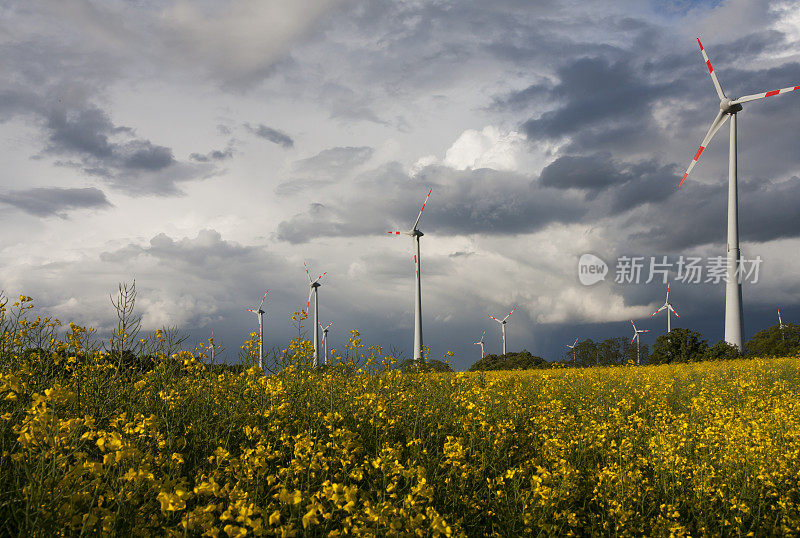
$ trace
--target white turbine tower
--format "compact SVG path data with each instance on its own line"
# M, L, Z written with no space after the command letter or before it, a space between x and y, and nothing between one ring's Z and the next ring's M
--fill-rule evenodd
M485 337L486 331L484 330L480 340L476 342L473 342L473 345L479 345L481 349L481 358L485 357L484 339Z
M306 313L309 314L310 305L312 296L313 294L314 302L313 327L314 327L313 340L313 358L312 363L313 367L317 367L319 362L319 348L318 344L319 340L318 302L318 288L322 285L318 282L328 273L326 272L321 274L313 281L311 277L306 263L304 262L305 271L306 271L310 287L310 291L308 297Z
M322 329L323 333L322 341L323 353L324 360L323 364L328 364L327 347L327 336L329 329L333 324L333 321L326 326L323 327L322 323L319 323L319 327Z
M503 355L507 354L506 353L506 331L505 327L506 327L507 320L511 315L517 308L516 305L507 316L501 320L493 316L489 315L489 317L497 322L501 325L502 343Z
M565 346L571 349L573 353L573 361L574 363L576 359L575 354L575 350L574 348L576 347L578 340L578 338L576 338L576 339L572 345L568 345L568 344Z
M641 364L640 363L640 345L639 336L640 334L650 332L650 330L638 330L635 325L632 319L630 320L634 330L634 335L631 341L631 345L636 340L637 346L637 365Z
M725 340L742 351L743 339L743 314L739 265L740 255L738 231L737 144L737 113L743 109L742 104L748 102L800 89L800 85L732 99L726 98L702 43L698 37L699 45L720 101L719 110L692 161L686 171L679 185L681 186L697 162L715 133L720 129L726 120L730 119L728 204L727 249L726 305L725 318Z
M258 317L259 335L259 355L258 364L259 368L262 368L263 352L263 315L265 311L261 310L267 295L268 291L267 289L257 310L251 309L246 310L253 313Z
M649 316L652 317L664 310L668 311L667 312L667 333L671 333L671 314L675 314L679 319L680 317L674 308L669 302L670 285L671 281L668 281L665 304Z
M421 275L420 252L420 239L424 234L417 228L424 209L433 189L430 189L415 221L411 230L406 232L396 231L387 233L396 235L405 234L411 236L414 249L414 259L416 275L415 302L415 308L414 317L415 321L414 338L414 361L423 361L423 345L422 328L421 305Z

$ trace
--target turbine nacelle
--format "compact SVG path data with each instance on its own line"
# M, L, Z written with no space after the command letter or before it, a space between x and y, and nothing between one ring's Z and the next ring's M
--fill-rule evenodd
M723 113L728 114L733 114L743 110L742 105L726 97L720 100L720 109Z

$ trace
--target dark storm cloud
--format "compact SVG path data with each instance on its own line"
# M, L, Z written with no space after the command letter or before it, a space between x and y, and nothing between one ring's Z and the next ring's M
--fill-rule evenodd
M84 209L100 209L112 207L102 190L95 188L52 188L37 188L0 193L0 202L13 206L33 215L42 217L51 216L65 217L69 211Z
M645 221L635 213L624 226L637 230L629 235L631 244L644 248L651 247L666 252L684 251L702 245L726 242L727 219L727 181L722 181L709 185L686 182L664 205L653 206ZM739 196L740 242L764 242L778 239L800 237L800 214L796 209L800 204L800 179L796 178L781 182L751 181L739 182Z
M650 83L637 76L629 58L613 62L603 58L578 58L558 69L559 81L549 91L551 98L563 104L557 108L525 122L522 127L530 139L556 138L594 127L604 130L611 126L630 122L639 127L645 127L650 114L650 104L655 100L675 93L676 87L665 83Z
M255 135L286 148L290 148L294 146L294 141L288 134L273 128L260 124L257 126L252 126L249 124L245 124L246 128Z

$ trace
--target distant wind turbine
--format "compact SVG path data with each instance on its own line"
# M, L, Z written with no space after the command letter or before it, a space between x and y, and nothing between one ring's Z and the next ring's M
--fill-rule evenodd
M720 101L719 110L692 161L688 167L679 185L681 186L697 162L715 133L719 130L729 117L730 121L728 201L727 244L727 263L725 326L724 340L742 350L743 342L743 316L740 274L740 253L738 231L737 141L737 113L743 109L742 104L748 102L797 90L800 86L794 86L741 97L737 99L730 99L726 97L705 50L698 37L698 43Z
M650 332L650 330L638 330L635 325L632 319L630 320L634 330L634 335L631 341L631 345L635 339L637 346L637 365L640 365L640 345L639 336L640 334Z
M476 342L473 342L473 345L479 345L481 349L481 358L485 358L484 340L486 332L485 330L484 330L480 340Z
M574 348L576 347L578 340L578 338L576 338L576 339L572 345L568 345L568 344L565 346L571 349L573 353L573 361L574 363L576 359L575 354L575 350Z
M258 320L259 334L259 355L258 364L259 368L262 368L263 352L263 315L265 311L261 310L267 295L268 291L267 289L257 310L251 309L246 310L257 315Z
M782 340L786 340L785 339L783 331L784 325L782 322L781 315L779 308L777 310L779 325L779 329L781 333L782 339Z
M414 249L414 259L416 276L415 299L415 308L414 317L415 321L414 338L414 361L423 361L423 345L422 328L421 305L421 274L420 251L420 239L424 234L417 228L424 209L432 191L431 188L410 231L404 232L400 231L388 232L391 235L397 235L404 234L412 237Z
M506 331L505 327L506 327L507 320L513 313L517 308L516 305L509 313L506 317L501 320L491 315L488 316L497 322L501 325L502 343L503 355L507 354L506 353Z
M324 360L323 364L328 364L327 345L327 336L329 329L333 324L333 321L326 326L323 326L320 322L319 325L323 332L322 343Z
M318 307L318 289L321 285L319 282L328 272L323 273L316 278L316 280L312 280L306 263L304 262L305 271L306 271L309 282L310 288L307 304L306 314L309 313L311 299L313 294L314 300L314 304L313 325L314 329L313 338L313 359L312 363L313 367L317 367L319 362L319 346L318 348L319 334Z
M680 317L674 308L669 302L670 285L671 281L668 281L665 304L649 316L652 317L664 310L667 310L667 333L671 333L671 314L675 314L679 319Z

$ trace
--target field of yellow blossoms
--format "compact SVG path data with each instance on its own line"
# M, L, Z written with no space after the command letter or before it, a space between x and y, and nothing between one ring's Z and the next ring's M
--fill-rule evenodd
M622 536L791 535L800 533L800 374L797 357L661 366L547 370L490 374L401 372L381 366L392 361L377 347L366 348L355 330L338 366L318 371L289 365L279 373L265 375L259 368L235 369L209 365L203 346L192 352L157 353L151 369L123 366L113 353L90 348L87 329L70 324L65 337L54 319L25 317L26 297L4 314L0 359L0 517L4 534L31 536L85 535L298 536L485 536ZM309 343L298 338L283 353L283 359L308 357ZM149 335L157 343L164 333Z

